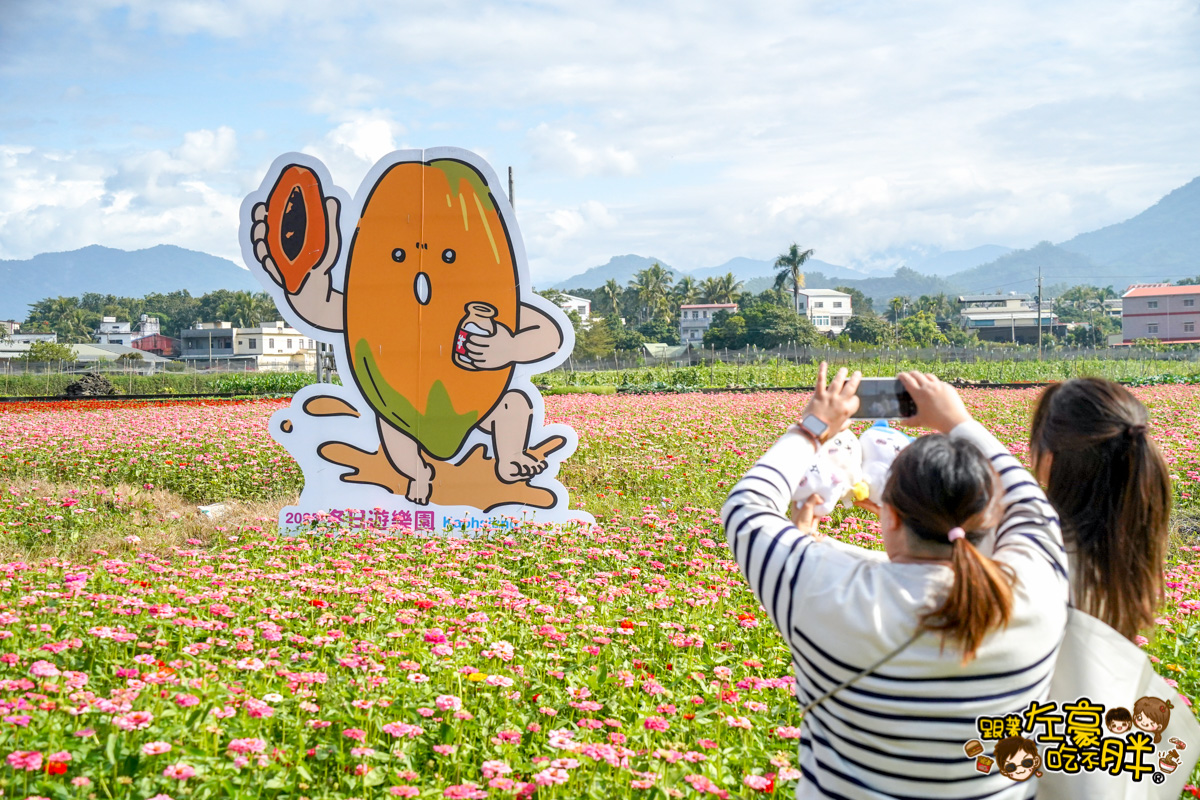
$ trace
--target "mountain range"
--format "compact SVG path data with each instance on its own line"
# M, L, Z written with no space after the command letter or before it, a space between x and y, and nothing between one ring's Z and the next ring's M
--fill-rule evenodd
M261 286L248 270L226 259L171 245L160 245L136 251L128 251L93 245L75 251L39 254L28 260L0 260L0 319L24 320L28 313L28 305L44 298L63 295L76 296L89 292L134 297L185 290L196 296L219 289L261 291Z
M1055 244L1045 241L1023 250L989 244L965 250L944 251L917 244L878 254L880 262L906 264L888 273L810 259L805 266L806 285L813 288L848 286L861 290L880 309L891 297L902 295L1014 292L1034 292L1040 267L1047 294L1074 284L1109 285L1120 291L1132 283L1169 280L1200 275L1200 178L1196 178L1130 219ZM91 292L140 297L150 293L185 289L196 295L219 289L259 291L260 286L250 273L235 262L166 244L131 252L94 245L70 252L41 254L25 260L0 260L0 319L24 320L30 304L42 298ZM598 288L611 278L626 287L639 271L658 261L677 281L686 274L698 281L732 271L748 291L759 292L773 285L774 261L737 257L717 265L683 272L654 257L627 254L546 287L562 290Z

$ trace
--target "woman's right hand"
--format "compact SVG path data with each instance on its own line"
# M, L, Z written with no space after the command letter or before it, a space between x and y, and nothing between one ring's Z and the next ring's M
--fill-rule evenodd
M840 368L826 386L828 366L826 362L820 362L816 385L813 394L804 410L805 415L811 414L825 423L829 429L825 436L826 441L849 426L850 420L859 407L859 399L856 394L862 375L857 371L848 376L845 368Z
M949 433L955 426L972 419L957 391L952 386L943 382L933 374L912 371L899 373L897 377L912 397L918 412L913 416L899 421L900 425L912 427L923 427L942 433Z

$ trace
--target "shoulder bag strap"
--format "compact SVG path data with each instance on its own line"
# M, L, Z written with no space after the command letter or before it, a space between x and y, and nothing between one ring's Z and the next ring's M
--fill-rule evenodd
M912 636L898 647L874 663L826 692L803 707L801 714L805 715L813 708L823 702L834 694L849 686L864 677L872 673L906 649L926 631L919 628Z

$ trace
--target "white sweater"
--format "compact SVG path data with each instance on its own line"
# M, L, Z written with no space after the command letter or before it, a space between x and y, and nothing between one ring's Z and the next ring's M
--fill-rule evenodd
M1034 700L1044 700L1066 622L1069 591L1059 521L1036 482L992 435L974 421L960 424L949 435L974 442L992 462L1004 484L1004 516L995 533L993 558L1012 567L1017 576L1009 627L990 634L966 667L952 642L941 652L939 634L926 633L881 668L823 701L803 718L799 755L803 777L796 790L796 798L1033 798L1037 779L1017 784L993 768L985 776L964 753L963 744L977 736L976 717L1020 714ZM797 684L797 699L801 707L896 649L914 634L921 614L939 606L953 580L949 566L890 562L884 554L801 533L786 516L793 490L815 457L813 444L802 434L785 435L734 487L722 512L730 547L754 593L790 647Z

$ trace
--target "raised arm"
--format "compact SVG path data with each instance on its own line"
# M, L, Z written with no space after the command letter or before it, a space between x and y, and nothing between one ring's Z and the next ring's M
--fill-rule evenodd
M794 425L746 474L734 487L722 509L722 517L729 545L754 594L779 630L789 630L790 603L807 550L815 543L810 530L801 530L790 522L787 513L793 490L815 460L818 438L800 425ZM826 388L826 364L821 364L817 387L803 414L805 418L812 416L827 426L826 436L831 436L845 427L859 403L855 394L860 376L857 372L848 379L843 368Z
M897 376L916 401L919 414L903 423L931 428L955 438L968 439L989 458L1001 481L1004 493L1002 498L1003 516L997 527L993 548L993 558L1007 562L1026 557L1047 565L1064 581L1068 580L1067 564L1058 517L1038 483L1001 442L970 416L956 390L932 375L910 371Z

